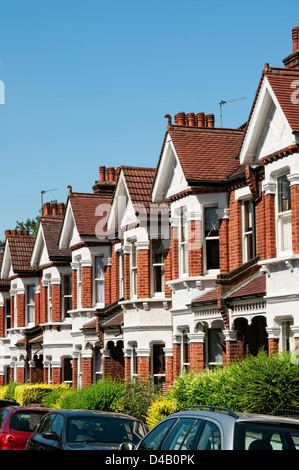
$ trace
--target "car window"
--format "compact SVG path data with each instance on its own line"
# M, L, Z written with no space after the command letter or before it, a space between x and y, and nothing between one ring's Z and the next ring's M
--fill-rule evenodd
M197 420L194 418L181 418L176 424L169 435L163 446L163 450L190 450L198 430L202 424L202 420Z
M278 426L274 424L256 423L236 423L235 430L235 439L234 448L238 450L299 450L299 426L294 427Z
M210 421L206 421L204 425L204 427L202 431L196 448L199 450L221 450L221 433L219 428L215 423Z
M41 412L16 412L11 415L10 422L10 428L13 430L28 432L33 432L34 428L39 424L42 417L43 417L45 413Z
M168 434L177 420L174 417L173 419L169 419L162 422L153 429L144 439L141 443L139 449L146 450L159 450L164 441L165 438Z
M62 434L64 422L64 419L62 415L61 414L57 414L51 427L51 431L57 432L56 433L59 439L63 438L62 437Z
M56 416L56 413L52 413L45 416L45 417L42 422L41 422L37 432L40 434L42 434L45 432L50 430L52 423Z
M8 410L4 409L0 410L0 426L1 426L3 422L9 413Z

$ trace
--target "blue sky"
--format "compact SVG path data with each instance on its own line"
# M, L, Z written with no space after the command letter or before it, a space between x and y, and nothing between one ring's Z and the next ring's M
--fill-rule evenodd
M57 189L44 195L44 203L52 198L65 203L68 192L67 186L71 185L74 191L91 192L94 181L98 179L100 165L113 166L123 165L156 166L167 123L164 114L173 115L180 111L214 113L217 127L220 123L220 101L246 97L246 99L223 105L223 127L237 127L246 122L264 63L269 62L270 66L283 66L282 59L292 52L291 29L299 23L299 0L242 2L238 1L203 0L152 0L148 2L134 0L106 2L99 0L0 0L0 80L5 84L5 104L0 104L0 146L1 164L0 203L0 239L4 238L4 229L15 228L16 222L36 217L40 208L42 191Z

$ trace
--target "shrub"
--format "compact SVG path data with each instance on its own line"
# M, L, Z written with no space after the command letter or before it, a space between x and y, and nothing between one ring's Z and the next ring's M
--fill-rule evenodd
M114 411L116 410L118 401L122 395L124 386L119 382L108 379L105 379L97 382L84 389L70 390L69 393L62 394L59 399L59 407L65 409L84 409L97 410Z
M171 396L177 400L179 406L202 405L210 405L226 407L236 411L270 414L275 414L277 410L293 407L299 407L299 361L295 360L292 355L286 353L268 356L265 352L261 351L257 356L248 356L242 361L234 363L226 367L209 370L207 368L202 374L190 373L180 376L174 384L170 392Z
M162 397L162 396L152 403L147 412L146 420L146 424L149 429L153 428L157 423L172 413L178 408L177 403L174 399L166 396Z
M58 388L65 389L69 387L68 385L64 384L55 385L45 384L24 384L15 386L15 391L14 398L21 404L19 405L27 406L32 403L37 404L43 404L43 401L46 395L52 391L53 389Z
M123 393L118 402L117 409L118 412L122 412L133 416L143 421L145 421L148 409L151 405L153 401L155 401L160 394L161 393L159 385L154 385L150 378L146 381L137 379L132 382L124 384L124 388Z

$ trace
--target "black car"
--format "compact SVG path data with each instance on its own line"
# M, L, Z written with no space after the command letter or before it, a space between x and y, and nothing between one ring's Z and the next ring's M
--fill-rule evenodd
M20 405L16 400L12 399L0 399L0 409L5 407L12 406L20 406Z
M111 450L119 448L120 443L127 442L137 445L148 431L145 425L139 420L131 416L123 414L102 411L82 410L58 410L47 414L36 428L27 443L26 450Z

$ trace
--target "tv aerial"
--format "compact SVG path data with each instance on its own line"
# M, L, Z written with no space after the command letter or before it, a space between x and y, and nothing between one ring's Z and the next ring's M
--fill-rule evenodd
M240 97L242 98L238 98L229 100L221 100L219 104L220 106L220 125L222 129L222 107L223 105L228 103L242 100L246 99L246 97Z
M41 190L41 205L43 208L43 196L45 193L58 190L58 188L54 188L56 189L45 190Z

